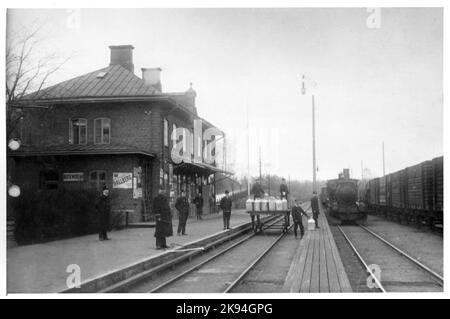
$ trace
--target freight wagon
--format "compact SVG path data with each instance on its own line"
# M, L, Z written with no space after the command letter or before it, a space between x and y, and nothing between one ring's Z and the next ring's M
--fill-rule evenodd
M366 195L366 203L370 210L378 214L384 215L386 218L403 222L410 223L425 224L433 228L442 227L443 223L443 157L438 157L430 161L426 161L382 177L373 179L367 184Z

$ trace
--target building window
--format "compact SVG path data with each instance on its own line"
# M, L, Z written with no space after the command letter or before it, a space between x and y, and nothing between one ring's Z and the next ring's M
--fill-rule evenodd
M94 122L94 143L97 144L108 144L110 143L111 127L111 122L109 118L96 118Z
M188 141L188 137L190 137L190 133L188 129L184 128L183 129L183 153L185 156L189 156L187 154Z
M106 171L101 170L97 170L95 171L91 171L89 175L89 181L91 189L100 190L104 187L102 186L106 186L106 175L107 177Z
M170 146L168 145L169 143L168 128L169 124L168 126L168 120L166 119L164 119L164 146Z
M86 144L87 140L87 120L82 118L78 118L76 119L70 119L69 122L70 129L69 130L69 143L72 144Z
M176 133L177 127L175 123L173 125L171 139L172 137L172 143L174 146L177 142L177 135Z
M50 171L41 171L40 175L41 189L56 189L58 188L59 178L59 174L58 172L53 170L48 170Z

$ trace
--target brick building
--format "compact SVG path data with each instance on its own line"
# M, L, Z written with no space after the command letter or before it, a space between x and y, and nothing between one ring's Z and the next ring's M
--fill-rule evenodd
M202 131L214 127L211 123L199 117L195 105L196 93L191 87L184 93L163 93L160 78L161 68L142 68L142 78L134 75L133 54L133 45L110 46L111 58L109 66L63 82L31 94L21 101L28 105L24 109L20 132L21 146L19 150L9 152L13 167L11 179L23 189L48 190L61 188L72 189L91 189L98 192L106 184L111 190L113 210L116 214L128 210L130 223L151 220L151 200L157 193L159 186L164 185L172 202L183 188L191 198L201 189L204 200L204 212L208 213L214 209L210 203L215 194L215 174L221 171L216 163L209 165L201 163L174 163L171 157L171 150L174 144L192 135L195 120L202 119ZM173 132L177 128L187 129L181 137ZM198 147L204 147L205 140Z

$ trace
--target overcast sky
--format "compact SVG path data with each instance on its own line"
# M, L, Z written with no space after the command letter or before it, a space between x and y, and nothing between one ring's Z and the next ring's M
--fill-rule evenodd
M58 10L14 10L9 12L8 33L42 24L46 40L41 47L42 52L55 52L62 56L74 55L63 69L50 80L53 84L109 65L109 44L134 44L135 74L140 76L140 67L161 67L163 92L185 91L191 81L198 95L197 106L200 115L226 132L228 137L228 162L238 174L247 174L247 107L249 116L251 175L258 173L258 146L262 148L263 172L303 179L312 179L311 104L311 90L301 95L301 77L304 73L318 83L315 90L318 179L334 178L342 168L348 167L356 178L361 178L361 159L374 177L382 174L382 158L381 143L385 141L386 174L443 154L442 65L442 9L380 9L380 28L369 28L366 22L371 13L361 9L90 9L78 11Z

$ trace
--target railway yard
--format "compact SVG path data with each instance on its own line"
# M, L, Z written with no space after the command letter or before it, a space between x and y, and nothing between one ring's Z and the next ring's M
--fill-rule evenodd
M234 201L247 198L244 209L234 209L232 228L226 227L220 232L222 214L211 215L205 220L190 221L188 228L196 236L174 236L163 250L148 247L148 235L154 231L127 228L111 233L117 239L104 246L102 255L97 254L98 248L91 237L41 244L34 247L21 246L10 250L10 291L51 292L75 293L257 293L341 293L442 292L444 284L443 273L443 157L413 166L392 174L363 183L351 178L348 169L344 169L337 179L328 180L319 197L314 193L312 198L300 204L290 199L271 196L248 197L245 191L234 194ZM65 270L67 264L75 265L88 271L77 285L67 285ZM53 265L53 269L31 269L25 265L42 257ZM300 238L294 235L294 221L301 219L306 231ZM67 251L76 251L75 255L67 255ZM112 256L125 256L121 261ZM27 282L27 278L34 278L34 283Z
M399 224L379 216L369 215L365 226L354 224L335 225L327 222L327 217L322 206L319 218L320 229L306 230L303 239L294 237L291 223L285 231L282 226L285 221L283 216L268 216L261 219L262 231L255 232L251 222L244 223L229 230L213 234L187 244L170 249L133 267L127 267L83 283L80 288L67 289L62 292L141 293L243 293L322 293L359 292L372 293L395 292L443 292L443 248L442 235L427 228ZM301 205L310 215L311 209L309 203Z

